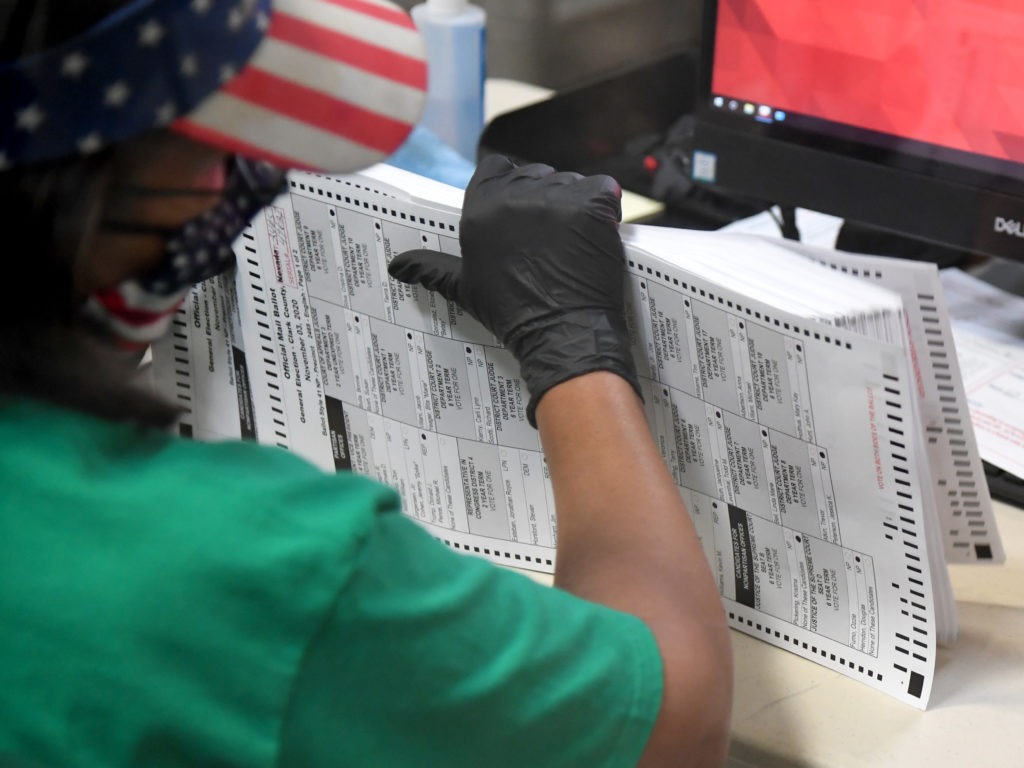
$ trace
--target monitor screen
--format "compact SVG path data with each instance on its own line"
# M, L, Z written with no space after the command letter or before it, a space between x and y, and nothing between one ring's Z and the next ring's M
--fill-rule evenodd
M775 203L812 208L891 231L978 253L1024 258L1024 2L1014 0L707 0L693 163L694 180Z

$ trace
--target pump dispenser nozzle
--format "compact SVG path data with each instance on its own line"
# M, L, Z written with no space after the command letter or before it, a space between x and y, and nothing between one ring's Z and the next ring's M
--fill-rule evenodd
M466 8L468 4L468 0L426 0L426 4L431 12L442 14L455 14L463 12Z

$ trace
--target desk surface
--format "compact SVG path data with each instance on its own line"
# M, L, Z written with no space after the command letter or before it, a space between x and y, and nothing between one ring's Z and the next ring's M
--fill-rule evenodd
M864 684L747 635L734 631L735 689L729 766L767 768L796 765L802 768L943 768L947 766L989 768L1024 765L1024 510L996 502L997 523L1007 556L1004 566L958 565L949 569L961 628L955 645L939 649L929 708L922 712ZM487 85L488 119L506 110L549 97L550 90L512 81L490 80ZM642 218L648 201L627 196L623 201L625 220ZM539 582L551 584L551 576L523 571Z

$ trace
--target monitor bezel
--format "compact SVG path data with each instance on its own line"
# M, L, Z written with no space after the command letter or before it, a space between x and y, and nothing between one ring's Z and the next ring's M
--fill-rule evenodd
M712 81L719 0L705 0L695 110L697 125L693 147L739 157L774 176L807 162L838 179L854 177L854 193L864 195L882 184L904 188L903 212L883 208L866 201L842 200L842 189L829 189L827 184L787 184L781 179L742 178L750 171L738 171L734 164L713 181L694 175L695 182L760 198L769 202L811 208L936 243L987 254L1024 259L1024 236L996 231L995 216L1019 230L1024 224L1024 165L803 116L787 114L785 121L763 122L713 105ZM940 216L970 218L970 223L937 221Z

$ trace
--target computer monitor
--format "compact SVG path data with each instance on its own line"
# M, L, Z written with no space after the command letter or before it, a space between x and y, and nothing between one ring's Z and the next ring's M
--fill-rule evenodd
M692 160L693 180L716 190L784 206L797 206L832 214L853 222L972 253L1024 260L1024 3L1019 0L706 0Z

